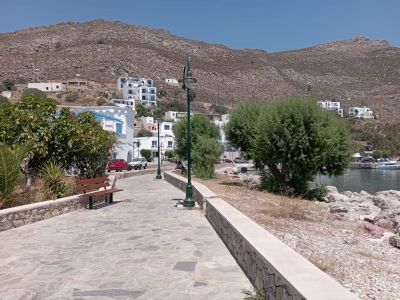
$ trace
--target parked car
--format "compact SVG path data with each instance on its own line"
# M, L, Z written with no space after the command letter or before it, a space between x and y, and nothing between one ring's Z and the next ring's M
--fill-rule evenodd
M137 158L133 158L129 164L130 168L132 169L139 170L137 169L141 170L142 168L145 169L147 168L147 162L145 158L141 157Z
M242 158L238 157L237 156L234 160L234 163L238 164L243 163L248 163L248 161Z
M126 171L131 169L131 168L127 162L123 159L113 159L107 163L107 171L109 172L114 170L115 171L121 171L125 170Z

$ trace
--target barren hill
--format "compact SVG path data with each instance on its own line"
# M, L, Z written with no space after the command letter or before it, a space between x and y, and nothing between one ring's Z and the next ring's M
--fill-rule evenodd
M193 61L194 75L198 80L197 87L197 101L213 103L219 101L228 105L246 101L272 101L280 96L296 93L306 93L307 86L312 89L307 92L321 98L341 101L346 108L351 105L367 105L377 112L382 120L400 120L400 48L391 47L386 41L375 41L362 37L320 45L304 49L277 53L269 53L259 50L234 50L223 46L181 38L162 30L129 25L117 22L96 20L85 23L64 23L50 26L28 29L11 33L0 34L0 79L10 78L22 82L41 80L63 80L71 78L78 74L83 78L103 83L114 84L118 76L128 74L154 78L157 86L161 87L165 77L181 77L182 69L188 55L192 56Z

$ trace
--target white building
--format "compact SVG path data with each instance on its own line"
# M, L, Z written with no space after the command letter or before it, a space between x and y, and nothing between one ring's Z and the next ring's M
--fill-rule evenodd
M225 115L220 115L220 118L216 119L213 120L214 124L215 124L218 126L220 133L220 140L219 140L221 144L225 145L227 142L225 134L225 126L228 124L230 115L228 114L223 114Z
M343 117L343 109L341 108L341 104L340 102L324 101L318 101L318 104L323 108L330 111L334 111L339 115L342 117Z
M66 107L70 109L70 111L78 114L84 112L92 112L105 130L111 131L116 133L118 138L119 144L112 154L113 159L114 158L124 159L128 161L132 160L134 147L133 143L134 139L134 123L135 111L132 109L114 106L58 106L61 107Z
M46 83L28 83L28 88L33 88L46 92L58 92L65 91L66 89L65 84L64 84L60 82L48 82Z
M168 111L167 111L166 111L164 115L164 119L167 120L172 120L170 121L176 122L183 118L187 116L187 112ZM192 111L191 113L191 117L193 115Z
M370 110L370 108L363 106L365 107L350 107L349 110L349 116L359 118L371 119L374 118L374 114L372 110Z
M135 100L129 99L112 99L112 103L117 106L120 107L131 108L129 109L135 110Z
M124 99L128 99L140 101L142 105L148 106L157 104L157 90L152 79L141 78L125 77L119 77L117 83L117 88L122 91Z
M165 84L166 83L169 85L175 86L179 86L179 83L177 79L175 78L166 78L165 80Z

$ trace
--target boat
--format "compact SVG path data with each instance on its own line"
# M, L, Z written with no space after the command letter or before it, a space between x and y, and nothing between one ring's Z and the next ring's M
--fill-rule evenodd
M377 169L386 170L400 170L400 162L393 161L389 161L387 162L383 162L383 163L378 165L377 168Z

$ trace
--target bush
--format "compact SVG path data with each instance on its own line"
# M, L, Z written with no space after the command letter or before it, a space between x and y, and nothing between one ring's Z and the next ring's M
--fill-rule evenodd
M152 160L152 154L151 150L145 149L141 149L140 152L141 156L145 158L147 162L151 162Z
M25 90L24 91L21 96L21 99L27 98L31 97L41 99L45 99L47 98L47 94L44 92L38 89L34 88L29 88Z
M10 103L9 102L8 98L5 97L0 95L0 105L6 104Z
M138 133L138 135L136 136L141 137L152 137L153 135L154 134L150 131L145 129L141 129Z
M229 113L228 112L228 108L222 105L212 104L210 107L210 111L212 111L213 112L221 115Z
M64 169L62 165L58 163L53 161L48 161L50 162L45 163L41 169L41 176L44 182L46 189L46 197L49 199L55 199L59 198L64 197L72 193L72 186L64 182Z
M212 178L214 174L214 165L223 152L223 148L218 142L215 138L211 138L203 136L200 136L193 150L193 159L194 169L193 167L194 174L200 178Z
M79 95L75 92L71 92L73 93L69 93L65 96L65 100L69 102L71 102L76 101L79 97Z
M7 79L5 80L3 80L2 83L3 85L6 89L7 90L11 91L16 90L15 83L13 80Z
M165 150L164 156L170 159L173 159L175 156L175 152L171 150L167 150L166 152Z
M167 94L167 92L165 90L161 89L162 90L159 90L158 95L160 98L161 96L161 98L166 96Z
M102 106L107 104L107 100L105 98L101 97L96 100L96 105L98 106Z
M138 117L145 117L149 116L149 110L145 107L143 105L139 104L140 105L136 105L137 118Z
M313 180L316 175L322 170L326 171L329 176L341 174L348 165L351 158L350 152L351 144L348 133L341 119L317 106L314 102L292 97L270 104L262 111L257 123L256 134L252 154L256 166L263 175L262 187L272 192L281 192L283 188L291 191L290 196L304 195L308 190L308 182Z

